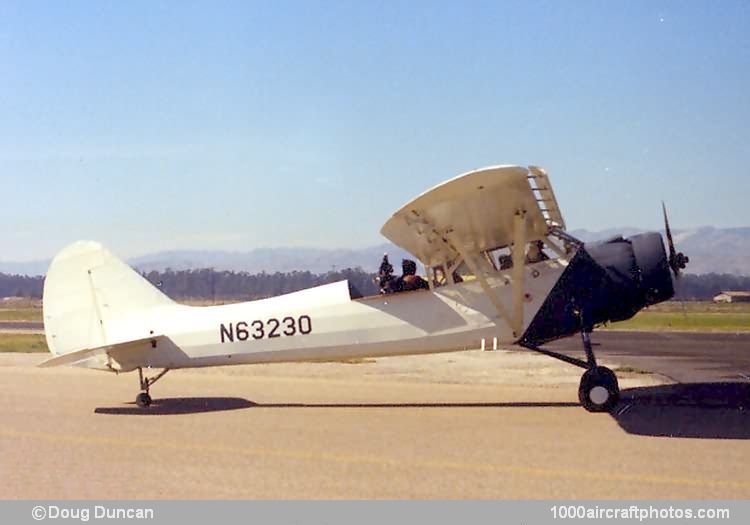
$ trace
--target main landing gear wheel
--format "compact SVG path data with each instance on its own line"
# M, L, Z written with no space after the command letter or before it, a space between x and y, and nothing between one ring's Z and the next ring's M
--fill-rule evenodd
M594 412L609 412L616 406L619 400L620 391L616 375L608 368L600 366L596 366L585 371L581 379L579 390L579 399L581 404L587 411Z
M135 401L137 406L142 408L149 407L151 404L152 400L149 394L145 392L140 392L137 396Z

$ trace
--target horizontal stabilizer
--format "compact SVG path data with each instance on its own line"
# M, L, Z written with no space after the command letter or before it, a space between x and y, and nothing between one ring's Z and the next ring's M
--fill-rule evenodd
M164 338L164 336L151 336L146 338L92 348L88 348L60 355L45 361L38 365L40 367L49 367L70 365L102 355L107 355L119 362L118 358L130 354L141 354L150 350L159 340Z

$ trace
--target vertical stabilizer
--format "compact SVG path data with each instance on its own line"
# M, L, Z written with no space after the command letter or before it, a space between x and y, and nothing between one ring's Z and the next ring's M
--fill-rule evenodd
M48 347L55 356L84 349L104 346L112 342L108 339L107 328L115 321L130 316L138 315L151 308L175 304L170 299L125 263L115 257L97 242L80 241L66 247L53 259L45 279L43 298L43 314Z

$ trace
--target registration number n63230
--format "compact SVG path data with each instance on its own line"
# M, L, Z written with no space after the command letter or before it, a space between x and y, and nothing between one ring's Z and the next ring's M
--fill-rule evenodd
M220 328L220 338L222 343L240 341L245 341L251 338L256 340L266 338L288 337L298 335L306 335L312 333L312 322L310 316L306 315L302 315L297 317L287 316L280 319L276 318L269 318L265 320L241 321L234 323L221 323Z

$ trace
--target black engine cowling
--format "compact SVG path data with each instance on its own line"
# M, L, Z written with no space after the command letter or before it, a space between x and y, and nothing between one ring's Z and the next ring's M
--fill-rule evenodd
M545 342L576 333L583 329L590 330L597 324L627 319L646 306L667 300L674 295L674 288L662 239L660 233L652 232L635 235L629 238L617 237L601 242L583 244L577 251L521 339L521 343L537 346Z

